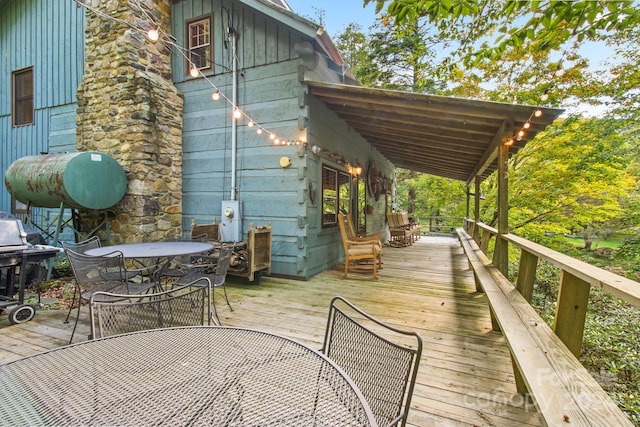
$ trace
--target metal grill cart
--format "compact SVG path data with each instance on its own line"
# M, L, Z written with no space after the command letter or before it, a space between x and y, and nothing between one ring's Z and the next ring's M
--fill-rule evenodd
M10 309L9 318L10 323L15 324L31 320L35 314L35 308L31 305L24 303L25 289L27 278L28 267L55 256L61 249L52 246L42 245L33 245L27 242L25 232L20 220L12 219L0 219L0 310ZM18 299L15 298L16 290L16 275L17 277L17 287Z

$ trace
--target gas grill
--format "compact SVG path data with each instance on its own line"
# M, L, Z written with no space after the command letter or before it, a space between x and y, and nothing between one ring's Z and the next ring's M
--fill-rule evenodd
M24 303L24 298L28 267L32 265L55 256L62 249L46 245L34 245L28 242L21 221L16 219L0 219L0 311L10 308L9 315L9 320L13 325L31 320L35 314L35 307ZM16 274L17 270L17 287L16 291ZM14 298L17 291L18 297Z

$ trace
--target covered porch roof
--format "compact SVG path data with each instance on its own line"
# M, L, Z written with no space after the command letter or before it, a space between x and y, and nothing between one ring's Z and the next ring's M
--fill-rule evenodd
M472 183L477 176L482 180L497 169L498 148L504 139L515 135L529 120L531 125L526 131L526 136L512 145L509 154L515 153L560 116L563 110L554 108L540 108L542 115L538 117L533 116L536 106L491 102L347 85L306 81L310 93L324 103L375 148L397 167Z

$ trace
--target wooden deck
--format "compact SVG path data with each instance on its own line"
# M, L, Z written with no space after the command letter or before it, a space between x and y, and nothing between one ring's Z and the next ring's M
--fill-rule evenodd
M424 349L409 417L409 426L486 426L543 425L539 414L517 394L510 356L504 339L498 332L492 332L488 306L484 295L476 293L474 281L465 256L456 237L423 237L411 247L397 248L385 247L383 254L384 267L379 273L380 281L342 280L335 271L327 271L306 282L265 277L258 286L240 279L230 278L227 289L234 311L230 312L221 298L216 298L219 316L224 325L261 329L285 335L320 349L330 299L335 295L342 295L381 320L402 328L418 331L424 340ZM10 326L5 315L0 316L0 363L66 344L72 325L63 323L66 311L40 311L32 321L20 325ZM73 341L86 339L89 329L85 316Z

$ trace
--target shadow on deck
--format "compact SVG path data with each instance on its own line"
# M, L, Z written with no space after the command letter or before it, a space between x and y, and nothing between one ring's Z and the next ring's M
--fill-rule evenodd
M227 290L234 311L230 312L217 293L216 297L219 317L223 325L261 329L290 337L320 349L330 300L335 295L342 295L372 315L399 328L415 330L423 337L424 349L408 424L415 426L439 426L490 425L494 426L543 425L540 416L532 406L526 405L522 396L517 394L510 355L503 335L492 330L488 304L484 295L476 292L473 275L457 238L444 236L424 236L411 247L401 248L384 247L383 255L384 267L380 272L378 281L342 280L337 271L326 271L307 281L299 281L265 277L258 286L234 277L229 279ZM39 311L32 321L19 325L9 325L5 315L0 316L0 363L67 344L73 324L63 324L66 310ZM89 334L88 321L83 317L76 333L77 340L81 340ZM85 316L89 311L84 306L82 311Z

